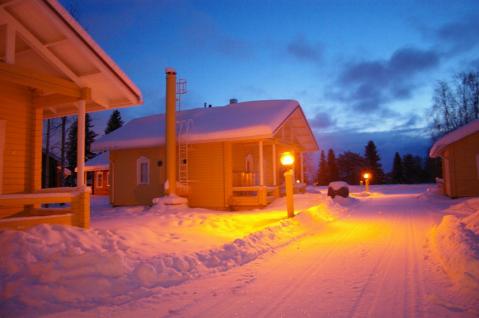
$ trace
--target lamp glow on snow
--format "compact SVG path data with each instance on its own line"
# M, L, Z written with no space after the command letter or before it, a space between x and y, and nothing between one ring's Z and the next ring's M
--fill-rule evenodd
M363 175L363 177L365 181L365 191L368 192L369 192L369 182L371 178L371 174L367 172L366 171Z
M280 161L283 166L288 169L284 172L287 207L288 217L294 217L294 205L293 196L294 178L293 165L295 160L294 155L290 152L285 152L281 154Z

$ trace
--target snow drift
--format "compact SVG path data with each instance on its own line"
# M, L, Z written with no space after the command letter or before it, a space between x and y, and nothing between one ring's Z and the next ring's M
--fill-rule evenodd
M201 211L184 213L185 207L172 208L160 204L143 213L138 219L147 218L149 226L137 223L130 213L128 230L96 228L88 230L58 225L40 225L23 232L3 231L0 236L0 245L4 247L0 252L0 298L2 305L0 316L59 311L69 308L87 308L104 304L121 303L125 300L148 295L152 288L167 288L192 279L240 266L253 260L265 253L285 245L303 236L316 231L346 212L345 208L322 195L305 193L307 208L294 219L285 219L285 211L277 211L274 203L268 211L259 211L255 226L241 228L227 219L236 217L234 213L211 212L210 216ZM165 218L169 220L174 219L176 224L192 231L190 241L199 240L194 234L195 228L199 223L202 231L223 230L236 233L232 239L226 239L203 249L197 249L197 245L183 245L176 253L174 248L167 251L155 249L155 242L164 244L160 232L165 232L170 224L165 229L151 220ZM283 217L273 222L260 216L269 214L281 213ZM254 213L238 215L245 220L250 220ZM257 227L260 222L265 222L265 226ZM313 206L311 197L317 202Z
M473 295L479 295L479 199L470 199L451 207L445 212L454 212L460 215L445 215L442 219L441 223L431 231L430 240L433 254L448 275L455 284L458 289Z

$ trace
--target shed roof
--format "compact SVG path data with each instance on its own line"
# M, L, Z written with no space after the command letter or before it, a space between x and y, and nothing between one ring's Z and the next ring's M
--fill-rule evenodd
M273 138L280 128L289 120L298 143L306 151L316 151L319 147L298 102L294 100L262 100L237 103L219 107L199 108L177 112L177 130L179 136L189 143L195 143L234 140L240 140L262 138ZM94 151L100 151L108 149L118 149L148 147L165 144L165 114L158 114L132 120L123 127L109 134L102 137L91 146Z
M477 119L445 135L435 142L429 153L430 157L434 158L436 157L440 157L443 152L447 146L460 140L474 133L479 132L479 119Z
M95 157L89 160L85 163L85 171L91 171L108 170L109 168L109 152L107 151L102 153L101 153Z
M36 83L47 78L56 85L65 89L78 88L90 88L92 93L85 93L89 100L86 106L88 112L135 105L142 103L141 92L135 85L68 12L55 0L31 0L25 1L3 0L0 6L0 61L0 73L8 75L15 71L26 76L33 77L36 81L30 81L29 84ZM70 115L76 113L75 100L64 99L59 98L58 92L48 86L44 86L39 89L45 98L41 101L49 107L44 107L44 114L46 118ZM13 54L1 54L9 51ZM14 40L7 41L10 37Z

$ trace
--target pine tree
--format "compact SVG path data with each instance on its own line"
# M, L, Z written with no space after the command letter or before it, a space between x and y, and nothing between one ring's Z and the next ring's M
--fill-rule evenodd
M375 144L371 139L367 144L365 148L365 154L364 156L366 160L366 168L370 170L372 174L372 181L378 184L383 182L384 176L384 172L381 165L380 161L380 157L377 151L377 149Z
M73 172L77 166L77 140L78 122L76 119L71 125L68 132L67 144L66 145L67 151L66 156L68 168ZM91 152L91 145L94 141L97 135L93 130L93 126L91 118L88 113L86 114L85 123L85 161L95 157L95 153Z
M335 154L333 150L334 149L329 149L328 154L327 162L328 170L328 182L330 182L337 181L339 178L338 168L337 166Z
M393 164L393 168L391 174L391 176L393 183L401 183L404 181L403 172L403 166L402 159L399 153L397 152L396 151L394 158Z
M403 174L405 183L410 184L422 182L423 177L422 160L419 156L414 156L411 154L407 154L402 157L403 165Z
M365 159L359 154L352 152L348 151L343 153L338 157L337 162L340 180L344 181L352 185L355 184L359 184L361 177L361 172L364 168L366 164Z
M328 176L329 176L327 163L325 154L323 150L322 149L320 156L319 166L318 179L318 184L321 185L327 185L328 183Z
M123 126L123 120L122 120L120 111L116 110L114 110L111 115L108 121L107 126L105 130L105 134L108 134L117 129Z

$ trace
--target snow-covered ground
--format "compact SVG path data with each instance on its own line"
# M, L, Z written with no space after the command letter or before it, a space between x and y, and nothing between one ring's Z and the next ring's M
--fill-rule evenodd
M324 195L324 188L310 188L308 193L295 196L296 210L302 212L293 219L287 219L284 199L279 199L264 210L226 212L157 205L152 207L110 208L104 198L93 197L92 228L88 230L55 225L41 225L23 232L0 231L0 316L10 317L42 315L60 317L92 316L121 317L137 316L146 317L179 316L189 317L312 316L442 316L446 315L477 316L479 311L479 199L450 200L427 190L427 185L403 186L372 186L369 194L360 193L361 188L352 186L352 198L331 200Z

